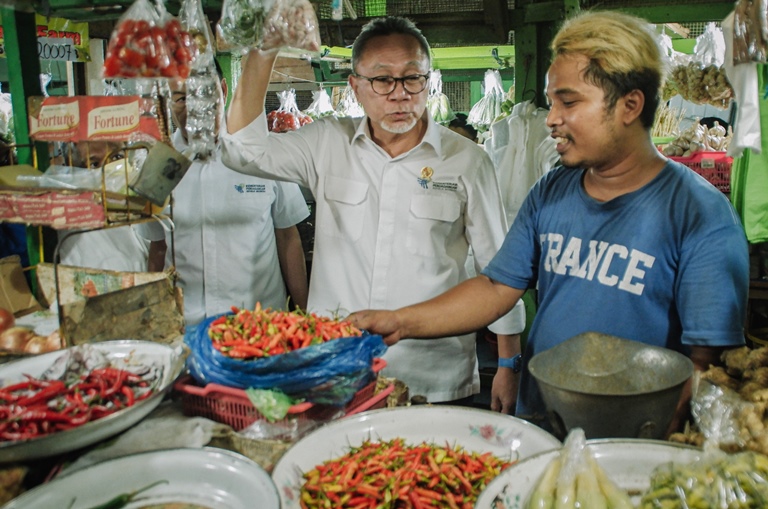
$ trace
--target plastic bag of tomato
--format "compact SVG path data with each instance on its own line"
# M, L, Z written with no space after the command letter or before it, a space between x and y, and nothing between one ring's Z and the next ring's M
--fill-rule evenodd
M357 391L373 379L373 358L379 357L387 350L381 336L361 332L345 321L298 311L291 312L262 309L258 303L253 311L233 308L232 312L207 319L186 333L185 341L190 348L188 367L191 375L201 385L212 383L242 389L250 388L280 390L292 397L316 403L342 405L350 401Z
M183 29L178 19L165 12L160 12L147 0L136 0L118 21L111 35L104 62L103 73L104 78L135 78L139 77L160 78L188 78L190 71L190 65L197 53L197 46L189 32Z
M308 123L312 123L312 118L300 111L297 105L295 90L293 88L277 92L280 105L278 109L269 112L267 116L267 124L270 131L280 133L296 130Z

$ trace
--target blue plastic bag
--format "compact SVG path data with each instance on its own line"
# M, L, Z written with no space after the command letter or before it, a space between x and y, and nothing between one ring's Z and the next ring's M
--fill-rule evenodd
M278 389L294 398L300 398L315 403L335 405L344 405L352 399L355 393L373 379L372 365L374 357L380 357L387 349L381 336L365 334L361 337L340 338L271 357L249 360L233 359L222 354L214 348L207 332L210 324L217 316L207 319L185 333L185 340L191 352L187 362L190 373L199 384L215 383L235 388Z

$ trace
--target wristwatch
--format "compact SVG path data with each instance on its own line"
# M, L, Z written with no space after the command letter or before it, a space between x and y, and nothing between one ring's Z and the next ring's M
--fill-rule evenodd
M498 358L498 367L511 368L514 373L519 373L522 369L522 354L518 354L514 356L509 358Z

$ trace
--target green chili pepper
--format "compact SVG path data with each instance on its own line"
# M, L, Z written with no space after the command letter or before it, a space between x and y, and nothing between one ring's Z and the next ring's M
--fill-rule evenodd
M161 484L168 483L168 480L159 480L132 492L121 494L102 504L88 508L91 509L119 509L124 507L129 503L134 500L137 495Z

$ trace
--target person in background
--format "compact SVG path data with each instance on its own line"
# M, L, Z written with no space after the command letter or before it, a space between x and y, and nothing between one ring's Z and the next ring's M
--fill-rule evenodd
M478 141L478 132L472 125L467 122L467 115L463 113L456 113L455 117L448 125L449 129L477 143Z
M132 272L143 272L148 270L148 243L138 233L134 224L116 227L82 232L78 231L61 230L57 232L59 241L59 259L61 264L73 266L105 270ZM99 172L104 165L116 164L125 158L121 142L94 141L77 143L74 150L65 159L62 163Z
M733 207L722 193L683 165L666 159L654 146L650 133L657 107L663 75L661 54L653 32L646 21L616 12L585 12L565 22L552 43L554 58L549 69L546 92L550 105L547 121L563 164L543 176L530 191L501 248L482 274L430 300L393 311L360 311L350 316L355 325L383 335L387 344L396 344L404 338L429 338L475 330L509 311L528 288L538 285L538 308L523 356L517 415L549 428L539 389L526 367L532 357L581 333L595 331L687 353L699 371L718 363L722 349L744 345L743 327L748 290L749 263L746 236ZM676 431L688 416L690 385L685 391L669 430ZM434 342L422 341L426 349Z
M150 261L152 269L157 270L175 265L184 297L184 312L186 325L194 325L206 318L229 311L232 305L253 310L258 301L264 308L287 309L289 295L293 305L305 310L307 304L308 278L304 252L297 226L310 213L299 187L295 184L242 175L225 167L218 148L208 161L194 161L173 192L173 233L164 230L161 225L148 223L144 230L150 241ZM171 111L176 130L172 139L175 148L182 153L187 147L187 122L186 89L183 82L171 81ZM224 107L227 90L226 80L222 78L222 96L219 107ZM173 241L174 253L168 248Z
M288 133L270 134L263 105L277 53L252 50L243 61L241 81L228 112L228 134L223 135L224 163L240 172L296 182L310 190L316 201L316 227L308 309L326 315L347 312L365 307L406 305L434 296L467 278L465 263L471 245L478 268L482 268L500 246L507 227L493 165L480 146L434 122L426 111L427 87L431 66L430 46L413 22L399 16L373 19L362 30L352 47L352 70L349 83L366 114L363 118L323 118ZM428 401L471 405L480 385L475 333L448 334L433 343L405 340L386 351L384 375L403 380L412 394L425 396ZM524 329L524 310L522 306L493 325L494 331L519 341L519 332ZM505 410L503 402L512 399L511 381L494 385L494 409Z

